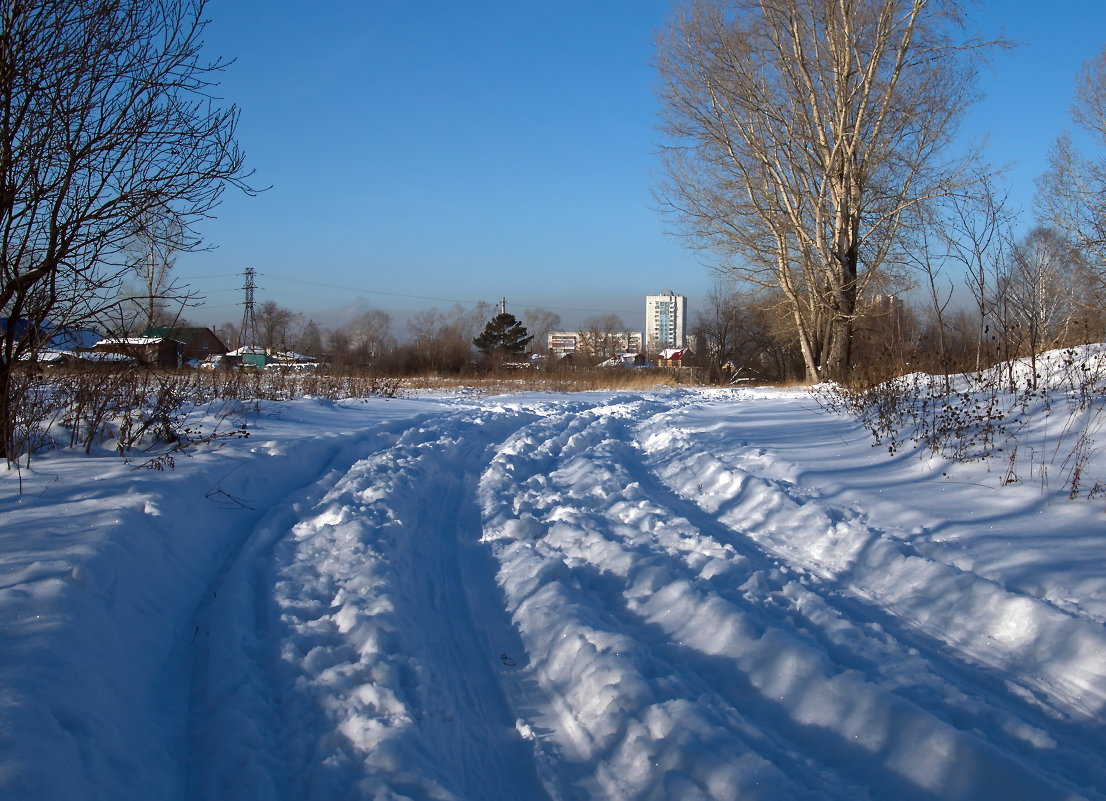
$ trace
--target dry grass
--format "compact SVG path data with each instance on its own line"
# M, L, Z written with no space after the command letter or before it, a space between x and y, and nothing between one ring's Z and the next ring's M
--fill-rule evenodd
M397 396L425 391L472 392L480 395L525 392L572 392L606 390L644 390L694 382L694 371L613 369L562 371L512 370L493 375L444 377L432 375L402 378L373 375L325 375L260 371L155 371L132 367L116 370L78 370L20 371L12 390L16 415L11 428L8 466L17 466L21 456L29 466L31 455L45 448L80 447L87 452L108 442L121 457L161 444L170 444L177 450L212 437L239 436L240 426L218 426L216 431L203 432L187 427L193 410L214 404L231 411L262 401L282 401L310 397L338 400Z
M575 392L626 389L644 390L690 383L687 378L673 371L657 370L610 369L552 372L521 370L481 376L452 376L448 377L429 375L404 378L398 383L401 391L435 390L440 391L468 390L486 394L498 394L516 392Z

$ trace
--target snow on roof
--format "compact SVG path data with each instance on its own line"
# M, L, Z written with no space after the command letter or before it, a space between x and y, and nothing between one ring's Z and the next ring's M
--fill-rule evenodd
M622 366L633 367L640 366L637 364L638 354L634 353L623 353L612 357L601 363L597 366L603 367Z
M77 352L64 349L47 349L34 354L23 354L20 358L26 361L33 359L39 363L50 364L61 362L68 358L86 362L104 363L109 362L131 362L132 358L123 354L82 351Z
M107 345L147 346L166 341L166 337L138 337L131 337L109 338L103 339L96 343L96 346ZM168 340L172 342L177 340Z
M270 354L273 359L285 361L304 362L312 362L317 360L312 357L292 351L274 351Z
M40 351L36 353L27 352L22 354L18 357L20 361L25 362L38 361L36 362L47 364L61 361L66 357L70 357L74 355L70 351L50 349Z

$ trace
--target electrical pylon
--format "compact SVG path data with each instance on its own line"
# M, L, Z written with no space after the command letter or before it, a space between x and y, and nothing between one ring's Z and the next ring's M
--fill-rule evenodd
M254 279L256 273L253 268L244 268L245 284L243 288L245 292L244 312L240 328L238 345L239 349L246 347L256 347L258 338L254 304L254 292L255 288Z

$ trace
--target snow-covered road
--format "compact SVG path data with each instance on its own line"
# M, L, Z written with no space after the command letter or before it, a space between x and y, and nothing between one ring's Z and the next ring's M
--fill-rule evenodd
M1053 504L1034 487L996 489L981 465L958 466L875 450L854 422L822 413L804 392L676 391L369 402L344 408L302 401L253 422L253 438L181 463L172 474L107 470L94 491L77 479L90 461L64 456L40 460L41 497L5 495L4 569L0 608L7 613L0 673L0 798L340 799L912 799L1106 799L1106 579L1100 504ZM64 507L71 523L43 526Z

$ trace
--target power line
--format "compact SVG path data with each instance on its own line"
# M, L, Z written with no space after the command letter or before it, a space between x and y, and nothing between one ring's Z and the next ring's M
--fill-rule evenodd
M280 280L298 284L362 293L431 301L472 305L487 301L428 296L394 292L320 282L305 281L301 279L276 278ZM550 306L540 303L521 301L515 301L513 305L528 307L539 307L557 311L634 314L641 310L609 309L584 308L576 307Z
M275 276L270 276L270 281L281 281L298 285L317 287L369 295L376 295L444 303L454 303L473 306L486 301L481 300L449 298L396 292L346 285ZM638 314L642 310L579 307L553 306L540 302L515 301L513 305L528 308L543 308L551 311L595 313ZM229 274L224 273L196 276L189 276L190 280L239 277L239 273ZM240 291L242 287L236 289L227 291Z

